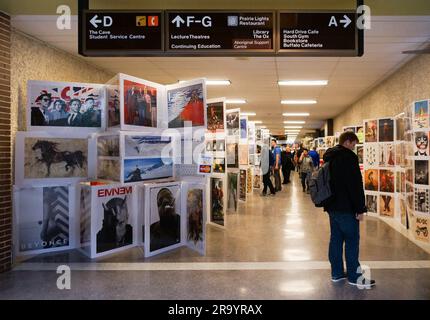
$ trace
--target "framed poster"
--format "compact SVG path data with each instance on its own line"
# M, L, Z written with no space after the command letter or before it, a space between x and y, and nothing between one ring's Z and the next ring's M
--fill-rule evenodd
M428 100L423 100L425 101L418 101L414 103L414 107L413 124L415 129L429 128L430 127L429 120L429 104Z
M206 107L206 87L204 79L195 79L197 80L187 81L183 83L166 86L167 94L167 106L168 128L200 127L206 127L207 122L205 109Z
M151 256L177 248L183 245L182 233L184 229L184 219L182 215L181 202L181 183L176 182L172 183L150 184L145 185L145 219L144 226L145 230L144 235L145 239L144 243L145 251L145 256Z
M224 133L226 125L225 122L225 109L226 111L224 99L207 99L207 131L212 134L217 133Z
M27 82L27 131L41 131L54 133L58 132L79 133L90 133L105 130L105 115L106 109L105 86L100 84L58 82L36 81L31 80Z
M378 142L378 121L376 120L366 120L364 123L364 142L367 143L374 142Z
M230 136L240 137L240 109L232 109L226 111L226 119L227 135Z
M15 184L19 186L26 185L39 186L49 184L59 184L78 182L89 178L89 164L94 163L95 155L95 150L89 150L88 145L88 137L86 134L82 135L72 134L52 134L40 132L17 132L16 136L15 157Z
M19 256L29 255L73 249L76 243L75 234L75 229L76 191L73 186L65 184L65 185L30 187L14 187L14 222L15 227L14 234L16 253Z
M161 127L160 119L162 119L163 114L161 110L165 87L159 84L138 78L123 74L119 74L119 80L121 96L120 98L121 106L120 118L121 122L121 129L138 131L144 129Z
M395 203L394 196L391 194L380 194L379 196L380 202L379 206L380 210L379 212L381 216L394 217L395 211Z
M225 219L226 203L224 191L225 190L224 186L225 182L223 178L216 178L212 177L210 180L210 191L211 195L210 199L210 217L209 222L216 225L221 226L225 226Z
M238 208L238 173L233 172L229 172L227 175L227 194L228 192L227 199L227 210L233 212L237 212Z
M394 141L394 120L390 118L386 118L384 119L379 119L379 142L390 142Z
M244 201L246 201L247 193L247 170L245 169L240 169L239 176L239 200Z

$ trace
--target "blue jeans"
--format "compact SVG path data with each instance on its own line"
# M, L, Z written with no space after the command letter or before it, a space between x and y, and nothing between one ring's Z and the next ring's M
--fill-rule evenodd
M343 257L343 247L345 242L345 254L348 280L355 283L361 274L357 272L360 265L359 260L359 243L360 235L359 222L356 218L355 214L347 212L329 212L331 234L329 248L329 260L331 264L332 272L332 277L338 277L344 274Z

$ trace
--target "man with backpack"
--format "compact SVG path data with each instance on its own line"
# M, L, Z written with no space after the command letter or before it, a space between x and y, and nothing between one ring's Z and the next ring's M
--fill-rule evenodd
M363 219L363 215L367 210L365 204L365 198L362 179L357 155L353 151L356 145L359 141L357 136L352 132L343 132L340 137L338 145L333 148L327 150L323 158L325 164L315 176L327 169L324 181L316 181L320 185L329 180L330 193L325 189L326 194L331 193L329 197L323 202L324 209L329 214L331 234L329 248L329 258L331 265L332 281L336 282L348 279L349 284L360 287L370 288L375 285L375 280L365 279L359 263L359 253L360 223ZM345 243L345 254L347 270L345 275L343 263L343 247ZM315 185L315 181L311 181L311 185ZM319 187L319 192L325 188ZM311 195L313 191L311 186Z

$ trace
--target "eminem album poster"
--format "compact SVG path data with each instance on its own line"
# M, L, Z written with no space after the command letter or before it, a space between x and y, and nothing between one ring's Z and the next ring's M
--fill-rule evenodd
M204 81L198 81L198 83L189 85L174 85L179 87L167 90L168 116L168 128L182 128L186 126L186 122L189 122L188 126L197 127L205 125L205 104Z
M415 211L427 214L429 213L429 190L427 189L415 188Z
M160 102L157 95L158 91L154 84L137 78L129 77L123 77L122 80L124 105L123 116L123 121L124 125L143 127L157 127L157 121L158 105Z
M108 157L118 157L120 156L119 151L120 153L119 140L119 135L99 135L101 136L97 136L97 156Z
M239 168L239 146L237 142L227 142L226 148L227 152L227 167L230 168Z
M228 183L228 189L227 187L228 192L227 205L227 209L230 211L236 212L238 208L238 174L236 173L228 173L227 177Z
M429 164L427 160L415 160L415 184L425 185L429 185Z
M107 109L108 127L114 127L119 126L121 122L120 115L120 93L119 84L109 84L106 86L107 90Z
M172 158L144 158L142 159L124 159L124 173L123 180L125 183L129 183L150 180L173 178L173 162Z
M186 201L187 223L187 242L188 246L197 251L204 254L205 248L205 238L204 207L205 209L204 194L203 187L198 187L191 186L187 188Z
M225 158L214 158L213 167L213 173L225 174L226 170L225 163Z
M242 170L241 168L239 176L239 199L242 201L246 201L247 185L247 170Z
M426 131L424 132L415 132L414 135L414 142L415 140L414 147L414 155L417 156L428 156L430 155L429 150L429 139L428 132Z
M373 169L367 169L364 174L365 188L365 190L370 191L379 191L379 186L378 182L379 170Z
M210 208L211 206L210 219L211 222L219 225L224 226L225 222L224 221L224 199L223 184L223 180L219 178L211 178L211 201Z
M65 249L69 249L71 244L71 224L70 219L73 212L69 202L70 195L68 186L54 186L52 187L45 187L16 189L15 194L19 195L16 200L17 212L18 244L20 253L40 252L39 253Z
M378 166L379 152L379 144L375 143L367 144L368 143L364 144L364 166L367 167L376 167Z
M427 100L423 101L421 101L415 102L414 107L414 128L419 129L423 128L427 128L430 126L429 123L429 104Z
M380 192L394 193L395 184L394 183L395 178L394 171L390 170L381 170L379 171L380 175L379 178Z
M124 157L148 157L152 158L161 157L173 157L172 142L172 138L169 136L141 135L135 135L123 134L124 139L125 153Z
M378 196L376 195L370 194L366 194L366 205L368 212L373 213L378 213Z
M217 102L213 103L208 103L207 108L207 130L212 133L221 132L225 131L224 124L224 103L222 102Z
M380 197L380 205L379 203L380 215L383 216L394 217L395 212L394 211L394 207L395 203L393 195L390 195L382 194L378 197Z
M150 209L149 223L150 227L150 238L149 242L150 246L150 252L152 252L179 244L181 241L181 201L180 184L172 184L174 185L159 187L150 187L149 195Z
M386 118L388 119L380 119L379 122L379 142L390 142L394 141L394 120L392 119Z
M240 109L236 109L234 110L230 110L226 112L226 117L227 135L232 136L239 136L240 132L240 124L239 126L240 120Z
M49 127L58 128L72 128L76 127L83 128L87 128L102 129L105 110L105 90L103 85L97 84L74 83L60 82L32 81L28 81L27 86L27 95L28 103L27 118L28 130L42 130L46 131Z
M240 138L243 139L247 139L248 129L248 119L246 118L240 118Z
M108 159L98 158L97 163L98 164L97 169L97 179L109 180L116 181L120 181L121 164L120 160Z
M369 121L365 121L365 127L364 125L365 135L365 141L366 143L373 142L378 142L377 136L378 132L378 121L376 120L367 120Z
M393 167L395 164L395 155L394 144L392 143L380 143L379 146L380 155L379 160L379 166L382 167Z
M117 185L101 187L92 194L96 197L96 205L92 208L96 213L95 222L96 220L96 254L98 254L128 246L133 244L133 224L134 219L133 196L133 187L127 187Z
M415 230L415 235L416 239L423 241L429 242L430 238L429 237L429 232L430 222L429 224L430 219L422 217L416 217Z

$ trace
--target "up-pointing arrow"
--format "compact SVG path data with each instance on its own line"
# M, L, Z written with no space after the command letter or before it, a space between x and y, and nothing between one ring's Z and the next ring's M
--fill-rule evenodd
M95 28L99 28L98 27L97 23L101 23L103 21L101 20L96 19L99 17L96 14L90 21L90 22Z
M185 23L185 22L178 14L171 22L174 24L176 24L176 27L179 28L181 24Z
M350 24L353 21L346 15L344 15L344 17L345 19L340 20L340 23L344 24L344 28L347 28Z

